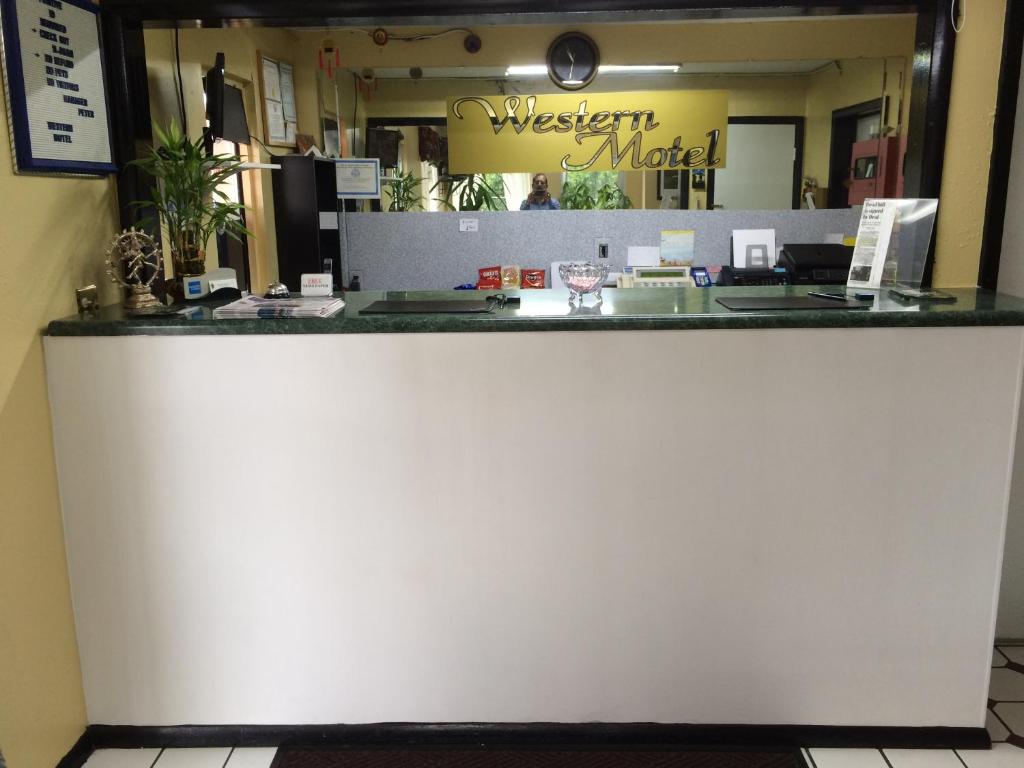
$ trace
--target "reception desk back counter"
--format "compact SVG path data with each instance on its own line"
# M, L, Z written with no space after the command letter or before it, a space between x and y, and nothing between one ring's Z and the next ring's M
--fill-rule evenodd
M612 271L621 271L627 264L627 249L632 246L659 246L662 231L694 230L694 265L724 265L730 263L730 239L734 229L775 229L776 244L824 242L829 235L855 236L861 209L770 211L596 211L405 213L340 213L342 250L346 285L356 273L364 290L441 290L476 281L478 267L507 263L550 270L552 262L570 260L598 261L598 243L608 243L608 262ZM460 232L460 222L469 219L476 231Z

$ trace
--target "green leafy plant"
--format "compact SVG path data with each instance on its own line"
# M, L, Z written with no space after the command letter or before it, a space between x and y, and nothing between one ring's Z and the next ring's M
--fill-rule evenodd
M499 173L448 176L442 177L431 187L431 192L439 191L441 196L435 199L449 210L476 211L484 210L499 211L507 210L505 195L505 185ZM457 198L458 204L454 203Z
M607 183L598 188L597 193L596 209L629 209L633 207L631 200L623 191L617 183Z
M567 210L590 210L596 208L596 196L586 183L581 181L577 181L567 180L563 187L560 199L561 208Z
M561 208L571 210L620 209L632 208L632 201L622 190L618 182L618 173L613 171L601 172L571 172L567 174L560 199Z
M390 187L391 202L388 207L388 211L410 211L418 208L422 210L422 196L420 190L420 185L424 179L415 176L411 171L405 173L396 171L396 176L385 181Z
M205 273L205 247L214 233L225 233L236 240L254 234L245 227L240 214L245 206L229 199L219 188L220 184L240 170L240 157L228 155L207 155L202 137L192 143L183 133L173 119L166 131L153 125L157 143L146 156L129 163L145 170L157 182L151 189L152 199L132 202L135 207L154 207L159 214L166 229L176 277Z

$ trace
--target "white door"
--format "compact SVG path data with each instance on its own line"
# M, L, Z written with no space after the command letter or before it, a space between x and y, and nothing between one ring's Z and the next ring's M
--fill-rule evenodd
M726 169L715 171L714 190L714 207L729 210L788 210L793 208L794 182L794 165L796 161L796 126L792 124L760 124L730 123L728 129Z

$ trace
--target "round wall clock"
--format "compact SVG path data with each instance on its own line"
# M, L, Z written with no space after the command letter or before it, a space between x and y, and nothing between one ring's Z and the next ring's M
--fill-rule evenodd
M596 75L599 65L599 53L596 43L588 36L579 32L567 32L556 38L549 47L547 58L547 65L550 78L558 87L568 90L579 90L588 85Z

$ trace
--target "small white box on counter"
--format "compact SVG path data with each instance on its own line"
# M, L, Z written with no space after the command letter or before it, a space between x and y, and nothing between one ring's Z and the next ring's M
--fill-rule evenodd
M333 289L333 278L331 273L305 273L301 275L301 296L314 297L331 296Z

